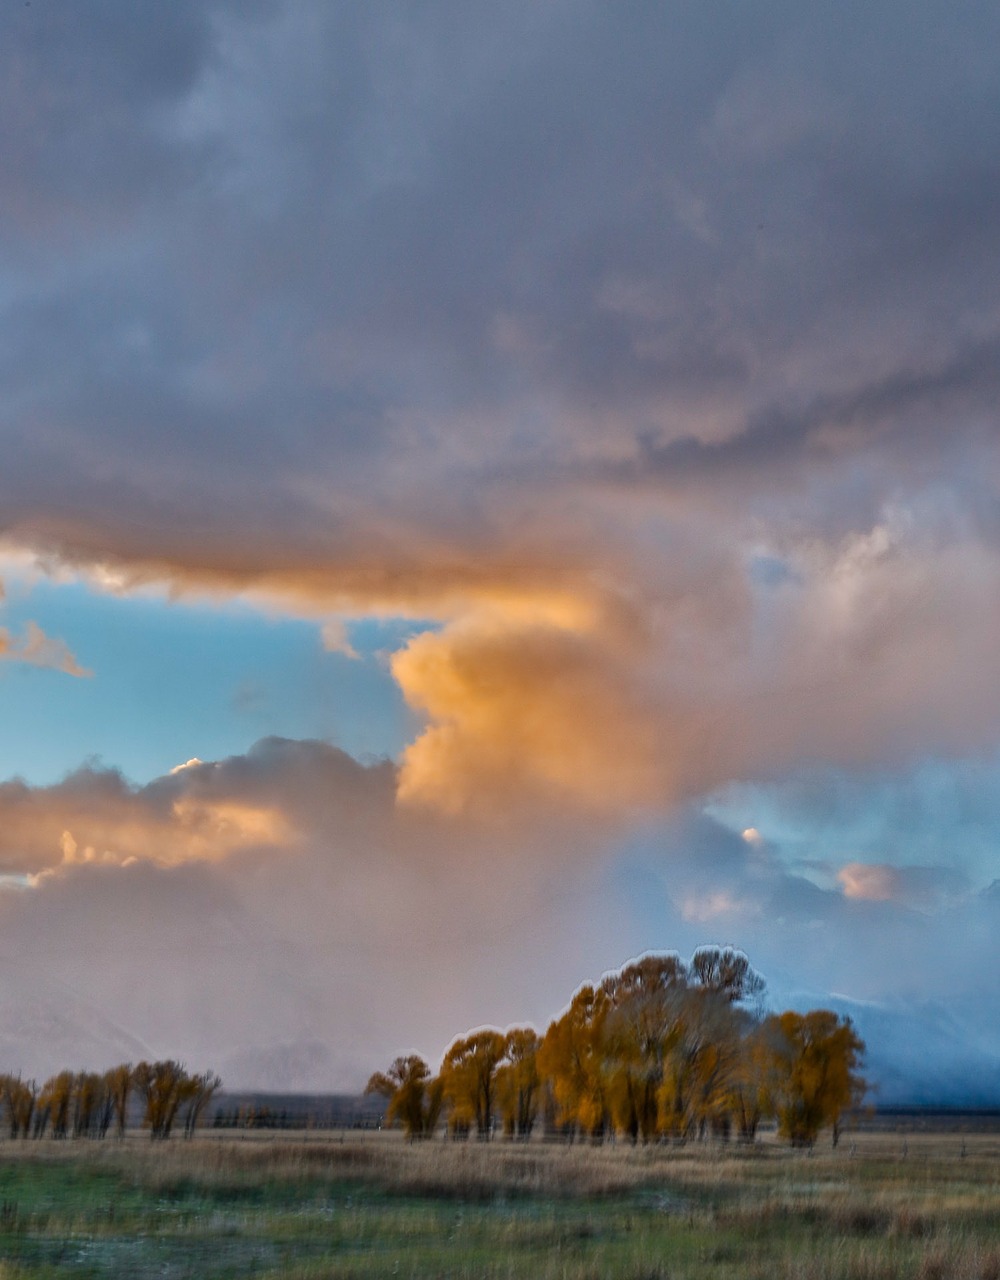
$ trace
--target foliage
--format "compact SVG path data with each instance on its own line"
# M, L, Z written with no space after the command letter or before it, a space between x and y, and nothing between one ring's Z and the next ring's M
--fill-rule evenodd
M768 1029L775 1059L781 1068L774 1079L775 1107L781 1133L796 1145L812 1145L822 1127L832 1126L836 1142L842 1113L859 1104L865 1093L865 1083L858 1070L864 1047L849 1018L841 1018L831 1011L819 1010L804 1014L787 1012L769 1020Z
M608 1010L608 997L605 991L586 985L577 993L565 1014L550 1025L538 1053L538 1067L550 1090L554 1105L556 1123L564 1129L597 1138L604 1135L611 1123L609 1088L603 1051L603 1032Z
M416 1054L403 1057L397 1057L387 1072L373 1074L367 1084L365 1094L380 1094L388 1099L386 1117L390 1124L399 1122L409 1140L431 1136L438 1125L443 1100L443 1086L439 1078L431 1078L427 1063Z
M139 1062L132 1074L133 1086L145 1103L144 1123L149 1127L151 1139L166 1140L169 1136L179 1113L183 1107L185 1136L191 1136L201 1113L212 1096L221 1085L221 1080L211 1072L193 1076L189 1075L181 1064L173 1060L164 1060L153 1063Z
M33 1080L24 1083L19 1075L2 1075L0 1079L0 1101L7 1121L10 1138L28 1137L30 1132L38 1096L38 1087Z
M492 1137L495 1117L498 1072L505 1055L507 1044L505 1036L497 1031L485 1029L454 1041L444 1056L440 1074L445 1102L449 1112L449 1125L454 1134L465 1134L474 1128L478 1139L488 1140Z
M399 1122L410 1137L432 1134L442 1105L451 1135L491 1138L499 1122L507 1138L528 1138L541 1109L548 1131L597 1142L616 1133L638 1144L665 1138L678 1142L711 1134L753 1143L763 1119L778 1117L782 1133L797 1145L813 1143L820 1128L832 1126L836 1140L843 1111L861 1102L866 1086L859 1069L864 1046L849 1023L825 1011L765 1018L761 1010L765 982L740 950L712 946L699 948L687 964L675 953L647 954L594 985L583 986L541 1039L530 1028L482 1029L455 1040L446 1053L436 1082L420 1057L398 1058L387 1073L373 1075L368 1088L389 1098L388 1119ZM428 1110L430 1083L439 1090Z
M191 1076L177 1063L170 1061L152 1064L121 1064L102 1073L61 1071L38 1086L33 1080L23 1081L19 1075L0 1075L0 1106L10 1139L42 1138L48 1131L55 1139L105 1138L114 1122L117 1137L124 1138L128 1116L129 1100L134 1090L140 1093L146 1104L145 1119L154 1138L168 1138L178 1113L183 1116L185 1135L191 1137L207 1105L221 1085L219 1077L210 1072Z
M496 1092L505 1137L526 1140L531 1136L537 1115L540 1092L540 1080L537 1057L540 1040L532 1028L514 1028L506 1034L503 1060L497 1072Z
M752 1087L752 1074L759 1057L753 1038L759 1019L744 1003L759 1000L764 984L742 953L729 948L700 948L687 966L675 953L645 956L604 979L599 988L582 987L566 1012L549 1027L538 1055L543 1085L551 1095L557 1125L585 1137L599 1138L613 1130L636 1142L667 1136L680 1140L710 1130L728 1135L735 1121L742 1137L752 1138L768 1099L763 1089Z

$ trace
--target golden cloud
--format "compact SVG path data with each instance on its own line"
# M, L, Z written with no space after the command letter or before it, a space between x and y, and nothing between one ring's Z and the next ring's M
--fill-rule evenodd
M434 622L391 658L391 673L425 725L400 758L399 800L454 813L547 803L609 813L666 805L732 781L766 778L808 762L847 767L901 763L923 753L975 749L993 742L1000 709L1000 554L957 529L929 535L917 518L889 510L867 531L827 542L804 535L764 550L788 569L777 582L755 581L747 567L750 544L707 528L701 541L655 520L603 509L599 536L560 507L547 530L528 520L515 534L509 511L486 546L435 543L425 534L393 541L369 523L333 549L200 541L172 532L170 547L150 536L51 525L8 534L11 544L32 545L57 575L72 567L105 590L161 590L210 598L239 596L262 607L317 619L328 648L350 652L344 619L389 614Z
M211 772L216 766L193 765L143 788L133 788L114 771L83 769L54 786L33 788L17 781L0 785L0 872L36 877L49 876L82 864L123 866L141 860L168 867L194 861L218 861L245 850L263 846L288 848L298 840L295 825L278 805L213 787Z
M615 648L601 632L578 626L581 620L555 609L539 620L483 615L414 638L392 658L392 671L410 705L427 716L428 726L403 754L399 785L400 800L457 811L481 805L509 804L519 796L541 793L599 811L617 811L662 800L665 780L657 749L659 735L656 722L629 684Z
M64 641L50 637L33 621L27 621L22 637L17 637L7 628L0 628L0 660L19 662L35 666L53 669L75 677L89 677L94 673L82 667Z

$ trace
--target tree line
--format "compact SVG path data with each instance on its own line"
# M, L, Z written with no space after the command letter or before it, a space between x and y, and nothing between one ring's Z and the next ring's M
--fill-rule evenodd
M167 1140L177 1125L187 1138L192 1136L209 1102L221 1086L221 1079L211 1071L190 1075L181 1064L171 1059L156 1062L124 1063L102 1073L61 1071L39 1086L34 1080L23 1080L20 1075L0 1074L0 1115L10 1138L90 1138L103 1139L110 1133L123 1138L132 1111L142 1106L143 1123L153 1140Z
M865 1047L849 1019L828 1010L766 1014L763 1009L765 983L742 952L732 948L702 947L686 963L675 953L647 955L577 992L566 1011L540 1036L530 1027L478 1030L452 1042L435 1076L419 1055L399 1056L386 1072L372 1074L365 1091L387 1098L386 1120L401 1125L409 1138L428 1138L444 1126L453 1137L492 1138L498 1130L511 1139L528 1139L540 1123L548 1134L599 1141L615 1136L643 1142L713 1136L753 1142L762 1121L776 1120L780 1134L796 1145L812 1145L822 1128L831 1128L836 1143L844 1113L861 1103L868 1087L860 1071Z

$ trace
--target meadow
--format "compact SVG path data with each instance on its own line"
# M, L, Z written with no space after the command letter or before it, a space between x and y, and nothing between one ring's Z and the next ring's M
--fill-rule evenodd
M429 1142L408 1144L395 1133L250 1134L153 1143L137 1134L120 1141L0 1141L0 1277L199 1277L271 1277L286 1280L383 1276L665 1280L736 1277L873 1280L1000 1280L1000 1134L847 1133L836 1150L793 1151L767 1136L751 1150L697 1143L652 1146Z

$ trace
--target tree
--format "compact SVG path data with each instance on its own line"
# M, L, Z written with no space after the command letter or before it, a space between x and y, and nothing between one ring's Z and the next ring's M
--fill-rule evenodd
M732 988L710 985L696 987L689 993L688 1016L684 1039L689 1048L690 1076L690 1109L691 1125L702 1137L708 1129L726 1141L731 1132L737 1105L736 1093L754 1035L760 1024L758 1016L740 1006Z
M865 1047L850 1019L827 1010L819 1010L804 1014L786 1012L767 1021L779 1074L776 1090L776 1109L780 1132L795 1145L812 1145L821 1129L830 1125L837 1143L842 1112L861 1103L868 1086L859 1070Z
M104 1093L104 1077L98 1074L81 1072L75 1076L73 1084L73 1115L72 1130L74 1138L90 1136L97 1127Z
M42 1117L42 1132L46 1121L50 1122L53 1138L64 1139L69 1131L70 1107L73 1095L75 1081L74 1072L62 1071L45 1082L42 1087L37 1104Z
M39 1091L34 1081L23 1082L20 1075L2 1075L0 1079L0 1098L6 1117L11 1138L15 1139L19 1136L28 1137L31 1130L32 1120Z
M719 993L732 1003L742 1003L761 999L766 985L764 980L752 967L745 953L730 947L705 946L695 951L690 964L691 978L703 989Z
M609 1007L607 992L588 985L580 989L564 1014L550 1025L538 1050L537 1062L540 1075L548 1084L555 1106L557 1123L573 1132L597 1139L601 1139L611 1125L610 1092L603 1052L603 1026Z
M149 1127L152 1140L165 1140L169 1137L178 1112L182 1104L191 1100L199 1087L197 1079L189 1076L182 1065L171 1059L152 1063L140 1062L134 1070L133 1077L134 1086L146 1103L144 1121Z
M445 1102L449 1106L451 1127L454 1133L467 1132L474 1124L479 1140L490 1140L493 1131L496 1100L496 1078L506 1047L506 1038L499 1031L484 1029L454 1042L445 1055L440 1074Z
M432 1136L440 1118L443 1090L440 1080L431 1076L427 1063L417 1055L396 1058L386 1073L376 1073L371 1076L364 1093L383 1095L388 1101L386 1116L390 1124L398 1122L402 1125L405 1135L411 1140Z
M119 1139L124 1138L127 1120L128 1102L133 1084L133 1069L131 1063L117 1065L105 1073L105 1086L116 1126L116 1134Z
M761 1119L775 1115L776 1098L780 1080L777 1060L773 1046L773 1027L767 1024L754 1023L744 1032L740 1052L729 1086L730 1109L741 1141L747 1143L754 1142Z
M642 957L604 980L601 988L607 998L608 1007L601 1028L601 1041L612 1111L617 1127L633 1139L648 1142L658 1131L658 1097L663 1083L666 1058L674 1042L686 987L686 968L676 953Z
M187 1103L184 1118L184 1138L192 1138L201 1117L211 1099L222 1085L221 1078L213 1072L209 1071L204 1073L190 1077L185 1092Z
M537 1057L540 1040L532 1028L517 1028L507 1032L502 1064L497 1071L496 1093L504 1134L510 1138L528 1139L534 1126L539 1100L539 1079Z

